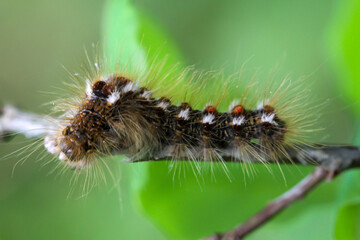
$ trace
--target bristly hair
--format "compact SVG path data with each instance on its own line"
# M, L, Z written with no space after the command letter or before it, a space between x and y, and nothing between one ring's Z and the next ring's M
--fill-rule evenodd
M181 70L177 64L170 68L165 67L166 60L162 61L154 60L145 71L120 64L115 72L106 68L106 61L102 61L97 57L95 62L89 61L82 74L71 74L74 83L71 87L74 91L70 97L56 104L55 110L62 112L57 125L52 133L45 137L45 146L48 151L58 157L60 161L76 169L87 168L100 159L105 162L104 156L119 154L125 155L132 161L170 159L175 163L180 160L191 160L194 164L194 171L199 172L201 169L197 162L224 162L224 158L248 164L254 162L268 163L287 156L288 149L301 150L302 145L310 144L307 138L308 133L314 131L312 122L316 120L313 107L309 107L305 100L309 95L306 85L286 78L278 84L259 84L254 81L244 84L237 73L227 77L223 72L210 72L196 71L192 66ZM251 171L245 167L245 173ZM226 171L226 164L221 164Z

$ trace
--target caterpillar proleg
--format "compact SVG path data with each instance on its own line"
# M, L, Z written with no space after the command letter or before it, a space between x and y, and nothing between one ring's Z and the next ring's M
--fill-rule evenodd
M312 109L303 104L307 90L297 83L286 78L276 87L267 84L261 91L261 86L251 83L251 87L238 88L239 82L234 76L226 78L221 74L198 72L189 67L179 72L176 66L166 74L159 74L163 64L159 66L153 65L146 71L140 73L121 66L117 72L105 71L102 63L96 62L84 76L77 74L73 76L79 83L76 87L81 93L58 107L65 113L59 119L57 128L45 137L45 148L60 160L75 168L87 166L100 157L112 154L124 154L132 161L147 159L155 160L164 158L210 161L221 161L225 158L229 158L233 161L248 162L258 161L265 163L271 159L276 159L279 155L286 156L289 148L301 151L300 145L306 142L306 132L311 131ZM212 85L210 80L215 78L219 86ZM205 100L210 103L202 105ZM225 102L229 106L223 106ZM179 88L189 88L184 90Z

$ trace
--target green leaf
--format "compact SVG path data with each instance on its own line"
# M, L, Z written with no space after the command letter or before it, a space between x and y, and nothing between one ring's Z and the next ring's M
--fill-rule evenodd
M162 61L166 60L166 66L168 66L182 62L182 56L176 46L164 32L160 30L154 25L152 20L135 8L130 0L108 0L104 8L103 21L103 37L104 47L107 59L109 59L114 69L119 62L126 65L130 64L134 68L138 70L146 70L146 67L154 61Z
M360 106L359 102L360 80L360 24L360 1L356 0L347 0L338 2L337 14L332 25L330 40L330 48L333 54L334 67L338 74L338 84L341 89L346 92L345 98L350 104L355 114L359 114ZM335 228L335 235L337 239L360 239L360 233L359 229L360 223L360 173L357 169L343 173L341 185L338 195L338 213ZM354 143L360 145L360 127L358 133L358 138Z
M129 64L133 67L137 67L144 70L146 63L146 57L143 49L142 49L138 40L138 35L139 23L136 11L128 0L108 0L104 6L103 21L103 35L104 49L107 59L109 59L112 65L111 68L116 69L119 60L123 64Z
M338 79L337 77L339 87L346 92L345 99L351 103L351 106L356 113L359 113L360 109L360 104L353 104L354 102L358 103L360 99L359 90L360 92L360 67L359 69L360 60L360 1L356 0L346 0L337 2L336 14L332 26L329 43L330 43L330 49L332 53L333 66L338 74Z
M342 192L342 196L343 199L339 208L337 219L336 223L335 232L336 239L347 239L351 240L356 239L360 239L360 186L359 181L360 177L360 173L358 171L349 172L344 180L344 184Z

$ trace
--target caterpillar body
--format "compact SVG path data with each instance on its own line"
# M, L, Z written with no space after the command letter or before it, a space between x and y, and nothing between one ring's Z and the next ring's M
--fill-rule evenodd
M304 141L303 136L309 125L309 115L303 111L302 100L306 96L299 86L294 87L284 80L280 87L274 91L260 95L264 98L257 101L257 105L253 107L248 107L244 97L233 101L227 111L219 111L216 104L209 104L200 110L188 101L178 101L178 104L173 104L170 96L160 96L161 92L148 81L149 75L140 77L122 73L108 74L104 77L96 64L95 74L88 74L85 90L75 103L66 103L68 109L59 121L59 125L53 133L45 137L45 147L47 151L57 156L62 161L73 167L78 168L88 165L100 157L112 154L125 154L133 161L144 159L184 159L208 161L221 161L225 157L235 161L250 162L255 161L266 162L271 158L276 158L279 154L286 155L286 148L289 147L300 150L299 143ZM156 81L157 74L151 76L152 81ZM291 89L295 94L286 96ZM231 94L224 92L220 98ZM197 96L196 92L192 94L193 100ZM184 72L178 76L184 78ZM175 89L182 86L176 84ZM211 98L212 103L217 99ZM274 96L268 98L269 93Z

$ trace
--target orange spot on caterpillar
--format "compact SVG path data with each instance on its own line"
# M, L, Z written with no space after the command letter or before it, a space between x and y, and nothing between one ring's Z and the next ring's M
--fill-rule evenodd
M239 115L243 114L245 110L243 106L242 105L238 105L234 107L232 113L234 114L238 114Z
M213 106L208 106L207 108L206 106L205 112L208 113L212 113L216 112L216 108Z

